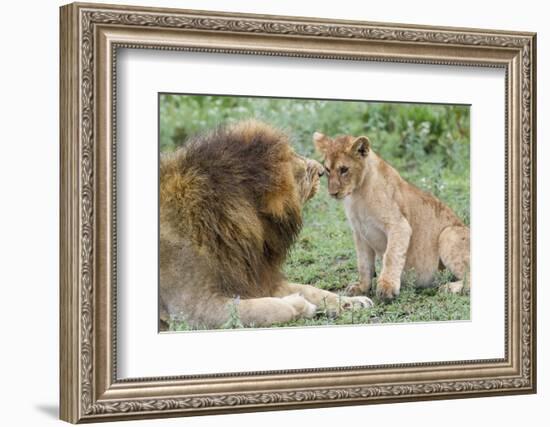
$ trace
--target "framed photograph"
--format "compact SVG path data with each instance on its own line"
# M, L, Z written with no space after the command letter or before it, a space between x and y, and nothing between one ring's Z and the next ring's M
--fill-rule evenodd
M530 393L536 392L536 101L536 34L530 33L104 5L74 3L61 8L60 117L61 152L60 417L71 423L160 417Z

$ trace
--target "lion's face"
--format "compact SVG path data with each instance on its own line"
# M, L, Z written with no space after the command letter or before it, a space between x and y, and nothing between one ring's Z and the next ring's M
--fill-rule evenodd
M337 199L342 199L349 195L359 186L363 179L365 170L365 160L370 150L370 143L367 137L363 136L356 137L347 135L337 137L333 139L320 133L315 132L313 136L314 143L317 150L324 158L324 170L328 180L328 189L331 196Z
M294 174L298 189L301 202L303 204L312 198L318 191L320 182L320 178L324 173L324 168L319 162L299 155L295 155L293 160Z

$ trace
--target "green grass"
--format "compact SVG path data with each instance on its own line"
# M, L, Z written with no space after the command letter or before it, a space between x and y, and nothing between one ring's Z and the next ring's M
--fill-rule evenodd
M374 150L397 169L404 178L443 200L468 224L470 220L470 182L469 107L455 106L301 100L198 96L162 95L160 104L161 112L160 146L162 151L171 151L183 143L188 136L220 124L254 117L284 129L291 135L295 150L301 154L319 159L314 152L311 137L314 130L332 135L346 133L369 136ZM322 185L317 196L308 202L304 210L304 228L284 267L285 273L290 281L312 285L336 292L342 292L348 284L358 281L355 251L350 228L344 213L342 203L329 198L326 186L326 180L322 178ZM279 327L298 326L360 324L464 320L470 319L470 295L455 295L438 292L437 287L416 290L412 277L403 284L399 297L387 305L373 297L375 307L340 313L337 317L328 317L321 306L316 317L278 325ZM233 313L225 328L241 327L239 319ZM185 322L177 321L170 326L174 330L189 330ZM443 273L438 281L444 284L449 278L449 273Z

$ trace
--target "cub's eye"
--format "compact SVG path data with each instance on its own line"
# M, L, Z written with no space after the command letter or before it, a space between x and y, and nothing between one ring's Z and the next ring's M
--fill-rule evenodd
M340 173L341 175L345 175L348 172L349 168L345 166L341 166L343 167L340 167Z
M325 170L328 176L329 174L330 176L330 169L329 168L325 166Z

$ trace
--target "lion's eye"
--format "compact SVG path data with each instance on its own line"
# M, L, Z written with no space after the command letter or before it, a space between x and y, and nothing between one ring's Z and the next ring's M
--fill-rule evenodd
M328 176L329 174L330 176L330 169L329 168L325 166L325 170Z
M341 175L345 175L348 172L349 168L345 166L341 166L343 167L340 167L340 173Z

